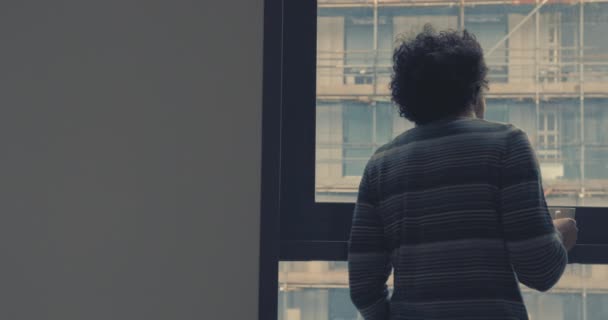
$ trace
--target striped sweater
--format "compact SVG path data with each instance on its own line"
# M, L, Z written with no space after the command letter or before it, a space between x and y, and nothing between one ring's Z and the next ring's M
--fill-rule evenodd
M525 133L513 126L468 118L460 118L416 127L406 132L378 150L369 161L362 178L355 210L349 246L349 277L351 298L364 318L370 320L390 319L513 320L528 319L518 282L541 291L549 290L560 278L567 263L567 254L552 223L542 189L539 165ZM394 290L390 298L386 283L392 270L394 274Z

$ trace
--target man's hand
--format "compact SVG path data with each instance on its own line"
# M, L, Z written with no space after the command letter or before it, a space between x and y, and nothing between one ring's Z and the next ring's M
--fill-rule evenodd
M554 225L558 232L560 232L563 244L568 251L572 249L575 245L577 240L578 232L577 224L575 220L568 218L564 218L562 219L557 219L553 221Z

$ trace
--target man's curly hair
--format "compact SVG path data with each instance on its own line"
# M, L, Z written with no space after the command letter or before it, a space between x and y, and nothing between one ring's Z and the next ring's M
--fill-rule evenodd
M467 32L448 31L437 33L431 25L426 25L423 32L412 39L403 40L395 50L393 56L393 74L390 86L392 93L392 100L399 106L400 115L418 124L423 124L447 117L460 115L476 104L489 84L486 79L487 69L481 47L473 35Z

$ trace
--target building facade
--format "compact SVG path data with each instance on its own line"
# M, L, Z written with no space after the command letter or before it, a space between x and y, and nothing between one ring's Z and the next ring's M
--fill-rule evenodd
M540 160L549 202L555 205L608 205L608 103L608 8L608 2L569 2L552 0L537 3L523 2L488 1L444 2L435 0L425 1L354 1L320 0L319 4L317 52L317 163L316 184L318 201L352 201L364 166L374 150L414 125L399 117L390 100L389 87L392 51L399 39L414 35L428 22L438 30L465 28L474 34L483 47L489 69L490 90L487 94L487 120L513 123L527 132Z

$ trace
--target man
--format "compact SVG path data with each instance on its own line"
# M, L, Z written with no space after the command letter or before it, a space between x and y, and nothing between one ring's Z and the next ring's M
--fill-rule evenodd
M575 245L577 234L576 222L570 219L552 221L545 201L537 159L525 133L511 125L482 121L485 105L483 95L487 87L487 69L479 43L467 32L449 32L437 33L428 26L415 39L404 41L394 52L394 75L391 83L392 97L402 115L417 125L378 150L369 161L363 174L354 216L349 249L349 275L352 300L365 319L431 319L470 320L528 319L518 282L540 291L547 291L559 280L567 263L567 251ZM394 291L389 300L386 282L393 269L394 273Z

